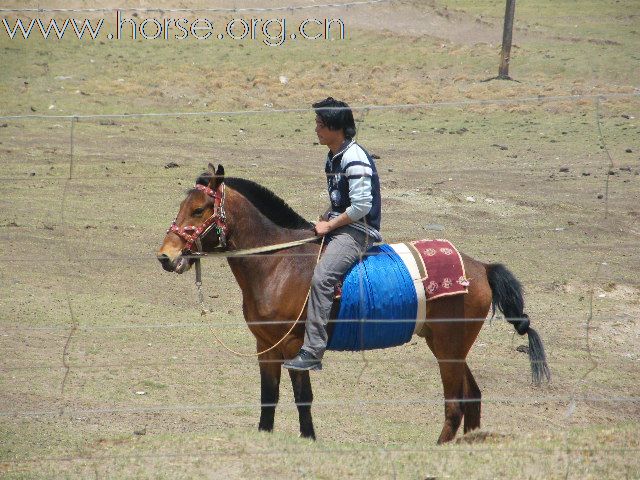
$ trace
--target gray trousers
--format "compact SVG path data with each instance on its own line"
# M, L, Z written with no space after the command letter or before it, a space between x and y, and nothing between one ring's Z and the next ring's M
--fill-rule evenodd
M372 241L368 235L350 226L344 226L335 230L325 238L326 248L314 271L307 309L306 330L302 348L311 353L317 358L321 359L326 349L328 339L327 326L334 296L335 285L341 280L349 269L371 245Z

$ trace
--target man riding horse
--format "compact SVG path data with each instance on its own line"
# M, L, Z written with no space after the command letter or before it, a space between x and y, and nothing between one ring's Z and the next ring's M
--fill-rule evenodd
M283 363L284 368L296 370L319 370L328 341L327 326L334 296L335 286L350 268L374 242L383 240L380 233L381 207L380 185L373 157L354 140L356 129L352 111L346 103L330 97L312 105L316 113L316 132L320 144L329 147L325 168L331 205L315 226L317 236L325 236L326 250L315 268L308 303L304 342L297 356Z
M356 131L352 113L346 104L330 98L314 105L319 142L329 147L326 167L331 207L311 232L313 225L293 210L285 201L263 186L246 179L225 176L223 165L209 165L209 170L198 177L195 186L187 192L157 254L164 270L184 274L202 256L216 251L225 256L241 291L243 316L256 340L256 354L233 353L243 356L256 355L260 371L260 431L272 431L279 393L282 364L289 369L302 437L316 439L311 412L313 396L309 370L319 369L324 350L353 351L392 347L408 343L414 335L422 337L437 361L444 393L444 423L437 443L451 442L463 420L465 433L480 427L481 392L466 359L490 311L500 310L520 335L527 335L532 380L536 385L551 378L543 344L525 312L522 285L502 263L484 263L463 253L446 239L426 239L372 247L365 258L349 270L375 240L380 240L380 189L374 161L353 139ZM344 274L343 292L329 341L326 328L333 304L334 285ZM320 249L316 238L322 235L329 246L317 265ZM291 248L291 255L253 255ZM309 297L306 329L299 323Z

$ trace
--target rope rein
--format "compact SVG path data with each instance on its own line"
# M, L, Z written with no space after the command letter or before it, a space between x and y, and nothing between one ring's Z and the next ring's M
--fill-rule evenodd
M225 258L250 255L288 249L297 246L318 241L320 237L315 236L289 242L288 242L253 248L229 251L223 251L204 253L200 253L202 250L201 244L198 243L199 239L195 242L198 252L192 252L191 256L199 258L208 257L220 257Z
M311 284L308 290L300 312L290 328L281 339L270 347L257 353L245 353L236 351L225 344L212 328L212 333L215 339L224 349L233 354L240 357L250 357L259 356L268 352L274 349L283 342L285 338L289 336L300 320L303 313L309 297L311 289ZM311 238L287 243L249 249L241 250L234 252L221 252L210 256L223 256L227 257L241 255L246 255L294 247L317 239L317 237L311 237ZM202 289L202 281L201 277L202 273L201 267L200 258L196 258L195 262L196 276L196 284L199 302L201 309L201 316L205 316L212 311L206 308L204 304L204 295ZM319 251L316 260L316 266L319 261L322 251L324 245L325 237L322 237Z

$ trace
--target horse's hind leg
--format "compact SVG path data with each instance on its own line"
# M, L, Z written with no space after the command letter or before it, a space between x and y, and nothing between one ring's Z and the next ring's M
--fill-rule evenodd
M480 392L471 373L466 364L466 356L477 336L484 320L474 321L470 318L465 320L465 307L464 298L456 297L444 297L428 304L427 316L428 322L425 336L428 344L438 362L443 386L445 401L445 422L438 443L450 442L455 436L462 420L463 416L469 415L469 419L465 421L465 431L478 427L480 422ZM468 313L472 315L477 313L474 308L469 308Z
M450 441L454 438L462 420L464 412L462 403L465 373L465 358L468 350L464 344L464 325L455 320L464 316L464 305L461 300L453 297L446 297L427 304L427 325L425 338L429 347L438 361L445 399L445 422L438 440L438 444ZM445 319L457 319L449 322Z
M468 366L465 361L465 374L463 390L464 404L463 402L464 425L464 434L475 429L480 428L481 408L481 392Z
M296 404L298 409L300 426L300 433L302 437L316 439L311 412L311 405L313 397L310 379L309 371L303 371L289 370Z
M439 367L443 385L445 401L445 422L437 443L440 444L450 441L454 438L459 427L464 413L462 400L463 396L464 368L464 364L455 359L439 359Z

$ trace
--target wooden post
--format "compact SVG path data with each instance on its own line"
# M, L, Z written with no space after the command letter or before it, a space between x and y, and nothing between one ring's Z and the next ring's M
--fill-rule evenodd
M501 57L501 61L497 78L502 79L511 80L509 73L510 54L512 42L512 34L516 0L506 0L506 5L504 23Z

